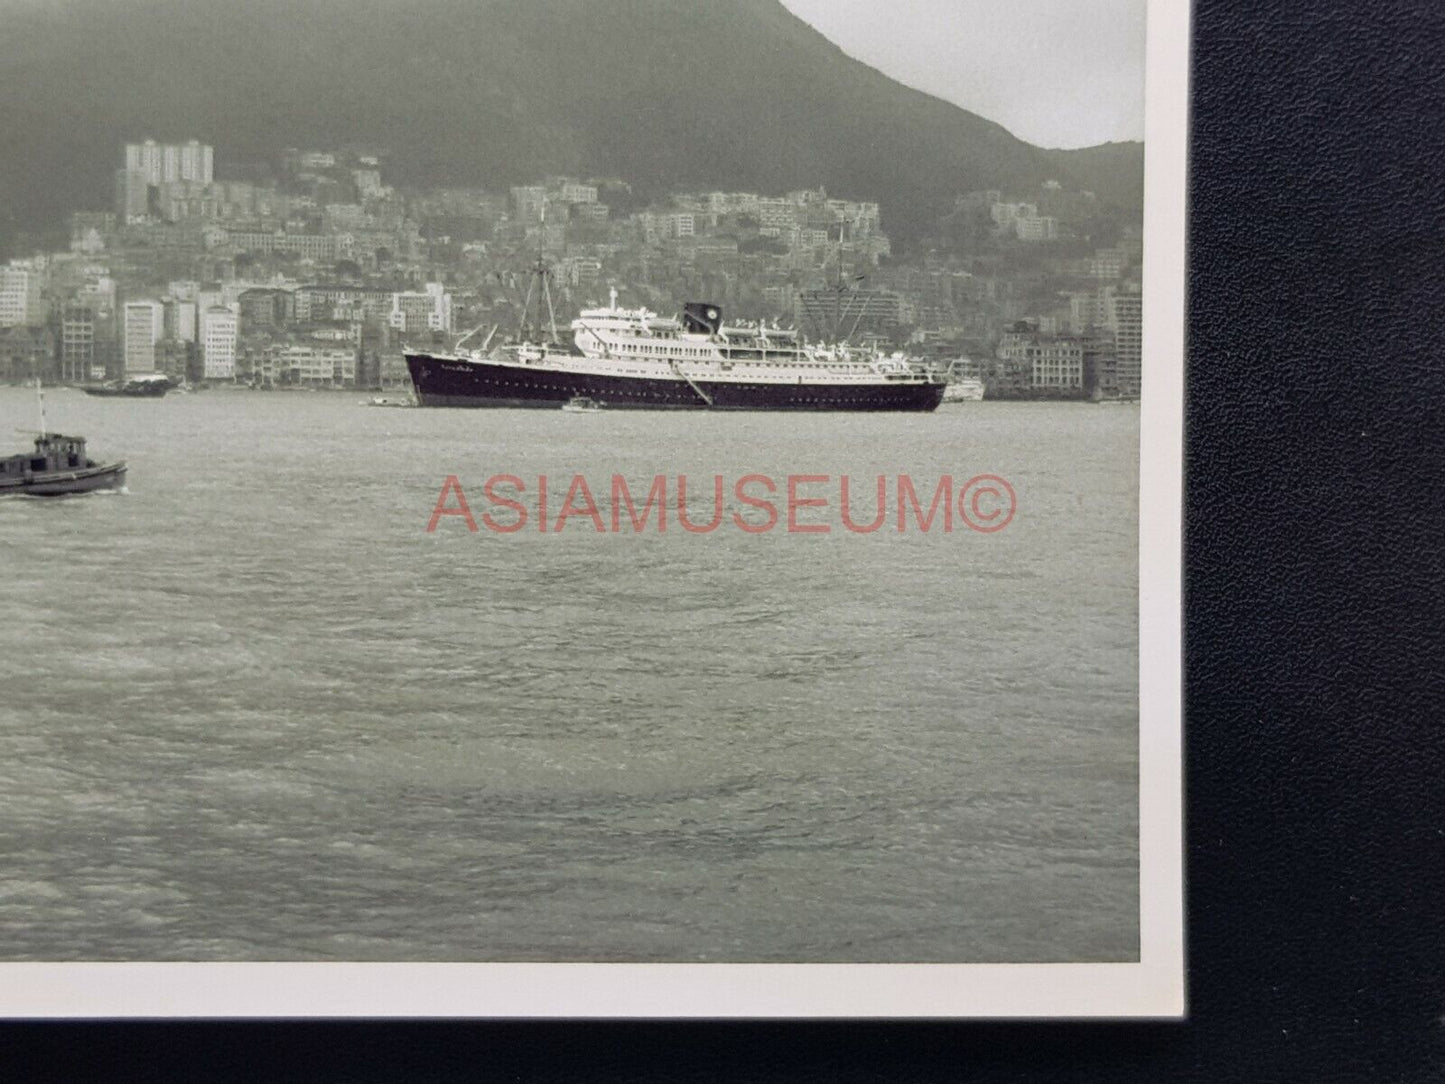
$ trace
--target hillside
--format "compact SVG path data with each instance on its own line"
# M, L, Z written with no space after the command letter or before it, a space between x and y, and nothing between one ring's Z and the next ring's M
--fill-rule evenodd
M1122 208L1142 209L1144 182L1143 143L1134 142L1118 142L1074 150L1047 150L1043 152L1046 161L1053 163L1057 171L1068 176L1077 184Z
M231 162L273 159L284 146L380 145L387 150L388 179L403 183L507 185L554 173L622 176L647 194L690 185L770 191L822 184L834 195L880 201L888 229L903 238L917 235L967 188L1032 186L1053 175L1073 182L1072 152L1042 152L981 117L908 88L853 59L772 0L359 0L0 0L0 101L0 230L56 224L70 208L108 206L120 144L129 139L201 139L216 145L218 174ZM1095 161L1081 159L1080 176L1103 176Z

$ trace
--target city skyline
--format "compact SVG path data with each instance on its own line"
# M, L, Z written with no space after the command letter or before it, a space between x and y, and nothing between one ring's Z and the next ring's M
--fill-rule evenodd
M518 260L548 253L560 326L608 294L662 313L703 297L742 323L782 320L813 341L869 350L906 348L919 366L947 372L995 398L1131 397L1139 390L1138 309L1140 238L1135 214L1053 179L1037 187L957 192L951 212L936 220L925 252L894 252L879 202L836 198L821 186L777 192L707 189L640 198L626 179L550 175L505 190L396 188L385 183L386 162L362 151L291 150L266 179L217 180L210 171L216 148L195 138L172 144L148 139L119 147L114 210L72 212L69 248L13 260L0 269L0 382L44 376L68 383L160 373L179 383L239 383L251 386L391 387L408 382L402 348L486 325L524 335L543 311L520 296Z

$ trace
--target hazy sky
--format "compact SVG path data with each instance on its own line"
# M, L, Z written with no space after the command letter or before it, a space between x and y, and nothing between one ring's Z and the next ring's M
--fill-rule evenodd
M851 55L905 84L942 98L999 123L1024 140L1045 147L1075 147L1143 137L1144 0L781 0L790 9Z

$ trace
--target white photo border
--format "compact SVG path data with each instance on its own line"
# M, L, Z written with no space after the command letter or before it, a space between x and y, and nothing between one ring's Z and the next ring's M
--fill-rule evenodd
M0 963L0 1018L648 1018L1182 1018L1185 1013L1182 768L1182 478L1189 32L1189 0L1147 0L1142 354L1148 359L1147 391L1141 396L1139 512L1139 846L1140 960L1136 963L1076 964L148 963Z

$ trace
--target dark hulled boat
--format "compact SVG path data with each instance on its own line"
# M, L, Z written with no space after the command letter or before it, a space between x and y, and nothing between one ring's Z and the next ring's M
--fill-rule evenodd
M933 411L942 400L946 383L939 374L917 371L898 358L880 358L844 347L824 348L806 345L794 330L755 324L724 325L717 307L703 303L686 304L681 320L661 318L647 310L618 308L615 290L609 307L585 310L572 322L573 344L570 349L555 342L509 344L487 352L405 353L418 404L425 407L527 407L556 409L581 396L611 408L820 411Z
M86 456L85 438L52 433L36 436L34 452L0 458L0 495L56 496L119 488L125 484L126 463L100 464Z
M163 375L134 378L103 385L83 385L82 390L89 395L103 397L124 397L157 398L163 397L172 387L171 381Z
M405 356L421 407L512 407L557 409L581 396L610 408L827 411L934 411L941 401L945 385L907 374L887 376L877 382L850 382L711 379L701 373L691 377L646 376L589 371L548 356L547 362L535 364L410 352Z

